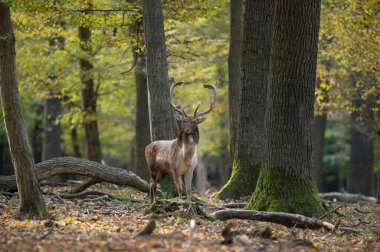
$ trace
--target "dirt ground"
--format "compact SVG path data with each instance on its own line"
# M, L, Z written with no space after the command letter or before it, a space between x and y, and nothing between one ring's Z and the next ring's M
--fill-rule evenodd
M380 251L380 204L356 204L330 203L332 208L339 204L343 204L338 213L329 215L326 220L334 224L341 220L340 226L352 227L354 231L344 232L339 230L334 232L327 231L323 229L315 230L291 228L276 224L256 221L240 220L217 221L209 219L208 214L218 210L217 206L227 203L212 199L208 196L195 195L204 202L200 207L204 214L196 216L195 221L191 221L187 213L187 205L182 201L164 201L154 208L149 206L146 195L128 188L120 189L111 189L100 186L89 189L104 192L111 195L89 195L82 198L64 199L56 193L69 189L65 187L52 187L44 186L45 197L51 216L41 220L20 218L16 215L18 202L17 194L12 197L0 195L0 251L144 251L372 251ZM144 235L138 235L153 217L156 226L152 234ZM226 225L231 226L231 232L224 231L226 237L232 237L232 242L226 242L221 233Z

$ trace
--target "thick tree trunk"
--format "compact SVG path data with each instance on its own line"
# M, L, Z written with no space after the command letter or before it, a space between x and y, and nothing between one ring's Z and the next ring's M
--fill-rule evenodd
M149 107L150 129L150 133L151 141L162 140L167 140L174 139L177 127L172 110L169 104L169 87L166 56L166 52L164 28L164 23L162 5L162 1L150 0L143 0L143 16L145 43L146 47L147 63L148 100ZM160 183L162 189L168 196L175 195L177 191L174 183L170 176L166 176Z
M150 177L150 172L145 159L145 147L151 142L150 137L149 117L148 100L148 93L146 73L146 62L144 54L140 55L136 53L137 61L135 68L136 95L136 117L135 132L136 132L134 153L135 159L134 168L137 175L138 175L147 181L149 181Z
M351 193L360 193L366 195L373 195L374 169L374 163L373 140L371 137L364 133L358 131L357 127L358 117L359 116L355 111L351 116L351 143L350 160L348 173L347 186L347 191Z
M81 175L91 177L99 181L103 181L123 186L130 186L144 192L149 192L149 184L138 176L127 170L120 168L116 168L104 165L99 163L72 157L62 157L58 158L52 159L36 164L37 174L38 181L42 181L48 178L59 175ZM0 176L0 191L16 191L17 189L14 176Z
M323 172L323 159L324 143L327 117L326 113L322 113L324 114L316 115L314 117L314 134L313 157L313 162L315 182L316 182L317 186L319 192L324 192L325 190L325 184Z
M302 214L308 216L319 216L325 211L318 196L316 186L312 179L312 162L314 99L316 74L317 52L320 10L320 1L285 0L276 2L275 12L273 22L273 36L270 63L270 71L267 106L265 124L265 135L262 165L256 188L247 207L245 208L269 211L278 211Z
M169 86L167 69L166 52L163 14L161 1L151 0L143 0L143 15L145 42L146 46L147 64L148 97L149 105L150 127L151 139L152 141L161 140L169 140L175 138L176 125L172 111L172 110L169 104Z
M242 51L241 68L242 72L241 83L241 98L237 137L231 178L218 194L218 197L222 199L231 198L235 199L241 197L251 195L255 187L258 176L259 175L262 149L262 141L267 92L267 86L269 74L269 60L271 44L271 26L274 7L274 1L258 0L260 1L246 1L245 5L243 31Z
M243 23L242 16L243 18L243 0L231 0L230 7L230 40L228 62L228 74L229 78L228 89L229 114L230 130L230 146L231 160L234 161L235 148L237 140L238 125L239 119L240 110L241 88L241 63L242 45Z
M47 214L47 210L40 189L37 179L36 174L31 147L29 141L25 124L21 109L16 78L15 55L15 40L11 22L10 9L5 3L0 2L0 89L4 120L9 144L12 156L12 160L15 171L18 191L19 191L20 205L19 209L21 213L31 213L39 216L43 216Z

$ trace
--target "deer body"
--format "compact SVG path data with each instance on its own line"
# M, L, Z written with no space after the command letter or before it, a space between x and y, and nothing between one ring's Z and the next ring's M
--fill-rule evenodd
M198 114L199 104L193 116L188 116L180 105L173 105L173 90L176 85L180 85L181 83L171 84L170 93L171 101L170 103L175 110L180 113L179 119L181 123L181 128L178 138L171 140L161 140L153 142L145 147L145 155L151 175L150 186L150 203L156 202L156 190L157 184L162 175L168 173L172 173L177 189L180 198L182 195L182 176L184 176L187 199L191 203L191 197L190 192L193 173L198 161L197 152L197 148L199 140L199 133L198 124L206 120L200 116L210 112L215 103L216 95L216 87L212 85L205 85L205 87L214 90L214 99L209 110Z

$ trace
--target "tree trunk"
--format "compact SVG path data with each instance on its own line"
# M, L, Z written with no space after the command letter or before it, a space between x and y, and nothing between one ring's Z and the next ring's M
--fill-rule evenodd
M145 148L150 142L149 112L148 105L148 94L146 72L146 62L144 54L138 55L136 52L135 56L137 61L135 68L136 95L136 114L135 135L134 162L135 160L134 167L136 174L147 181L149 181L150 177L150 172L145 159Z
M43 138L44 140L43 131L44 131L43 124L43 120L44 106L41 104L36 104L36 108L34 109L35 115L33 122L33 129L31 135L31 145L33 153L34 162L36 163L41 162L42 158L43 146Z
M238 125L239 119L240 108L241 90L241 63L242 45L243 23L242 19L243 15L243 0L231 0L230 7L230 41L228 61L228 77L229 75L228 92L229 96L228 96L230 131L230 146L231 160L234 161L235 148L237 140Z
M93 77L91 72L94 67L90 61L86 58L80 58L80 67L82 87L81 98L82 96L82 109L84 114L83 123L85 135L85 158L92 161L99 162L100 164L102 157L101 150L98 127L97 118L96 108L97 96L97 91L95 87ZM91 31L88 27L80 26L79 29L79 36L81 43L81 49L86 52L91 51L90 41L91 35ZM84 183L73 189L73 192L78 193L93 185L98 183L99 181L92 179L87 179Z
M169 104L169 88L167 68L163 13L162 8L162 2L154 0L143 0L143 16L145 43L146 47L147 63L148 100L149 107L150 129L150 135L151 141L162 140L167 140L174 139L177 127L172 110ZM162 189L167 195L169 197L176 194L177 191L173 180L167 175L160 183Z
M101 148L100 144L96 109L97 91L95 88L93 77L91 71L93 70L93 66L91 62L86 58L80 58L80 71L82 86L82 91L81 95L82 99L82 108L84 115L84 119L83 123L85 135L85 158L92 161L101 162L102 155L101 154ZM79 29L79 36L81 43L81 49L86 52L92 51L89 44L91 36L91 31L88 27L80 26Z
M198 165L195 170L196 176L196 189L198 193L203 194L204 194L207 189L208 184L207 177L207 160L205 156L207 156L204 154L200 156L199 157Z
M61 147L61 127L59 123L57 124L56 122L61 112L61 103L60 99L56 98L48 98L45 100L44 113L44 131L43 148L43 152L42 159L43 161L61 156L62 152Z
M21 109L16 78L15 53L15 39L11 22L10 9L5 3L0 2L0 88L4 120L14 168L15 172L20 201L20 207L19 209L21 213L31 213L39 216L43 216L47 214L47 210L41 192L37 179L36 174L31 147L29 141L25 124Z
M161 140L169 140L175 138L176 125L172 111L172 110L169 104L169 88L167 68L165 39L163 14L161 1L151 0L143 0L143 15L145 42L146 46L147 62L148 99L149 103L150 129L151 139L152 141Z
M269 60L271 44L271 26L274 7L274 1L269 1L262 0L258 1L246 1L245 6L243 32L241 68L242 72L241 81L241 98L237 137L231 178L218 194L218 197L222 199L235 199L252 194L259 174L262 149L262 141L265 111L266 105L267 87L269 72Z
M273 24L272 47L270 61L270 71L267 106L265 122L264 145L262 164L256 188L246 208L268 211L278 211L302 214L308 216L320 216L324 211L322 204L318 196L316 186L312 179L312 168L313 124L317 53L320 10L320 1L285 0L276 2Z
M324 143L327 117L326 113L322 113L322 114L314 116L314 134L313 157L313 161L314 173L315 179L317 186L319 192L324 192L325 190L325 184L323 172L323 161Z
M349 168L348 172L347 187L347 191L350 193L360 193L368 196L373 195L373 191L374 165L373 139L365 133L360 132L357 128L358 116L357 112L353 112L351 115L351 146Z

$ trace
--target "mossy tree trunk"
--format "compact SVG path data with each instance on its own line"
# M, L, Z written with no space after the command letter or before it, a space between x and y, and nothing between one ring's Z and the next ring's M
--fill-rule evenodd
M256 188L246 208L269 211L277 211L301 214L308 216L318 216L325 211L318 196L316 186L312 179L312 160L314 101L320 9L320 1L285 0L276 2L273 22L272 47L270 62L270 71L267 106L265 124L263 159L260 174Z
M266 104L267 87L269 72L269 61L271 42L271 26L274 7L274 1L270 0L260 0L258 1L246 1L243 19L243 39L242 44L241 73L241 97L237 136L232 172L230 179L218 194L218 198L225 199L229 198L234 199L251 195L255 187L258 176L259 175L262 149L262 143L264 120Z
M0 90L4 120L14 168L20 201L20 207L19 209L21 213L30 213L41 217L47 214L47 210L42 195L37 178L36 173L31 146L29 141L20 103L16 77L15 54L15 39L11 22L10 8L4 3L0 1Z
M143 15L144 33L146 49L147 67L148 97L150 128L150 133L151 141L164 140L168 140L176 138L176 129L177 127L172 110L169 104L169 87L165 39L164 28L164 22L162 6L162 2L154 0L143 0ZM168 197L176 194L176 188L172 179L168 175L160 182L161 188Z

